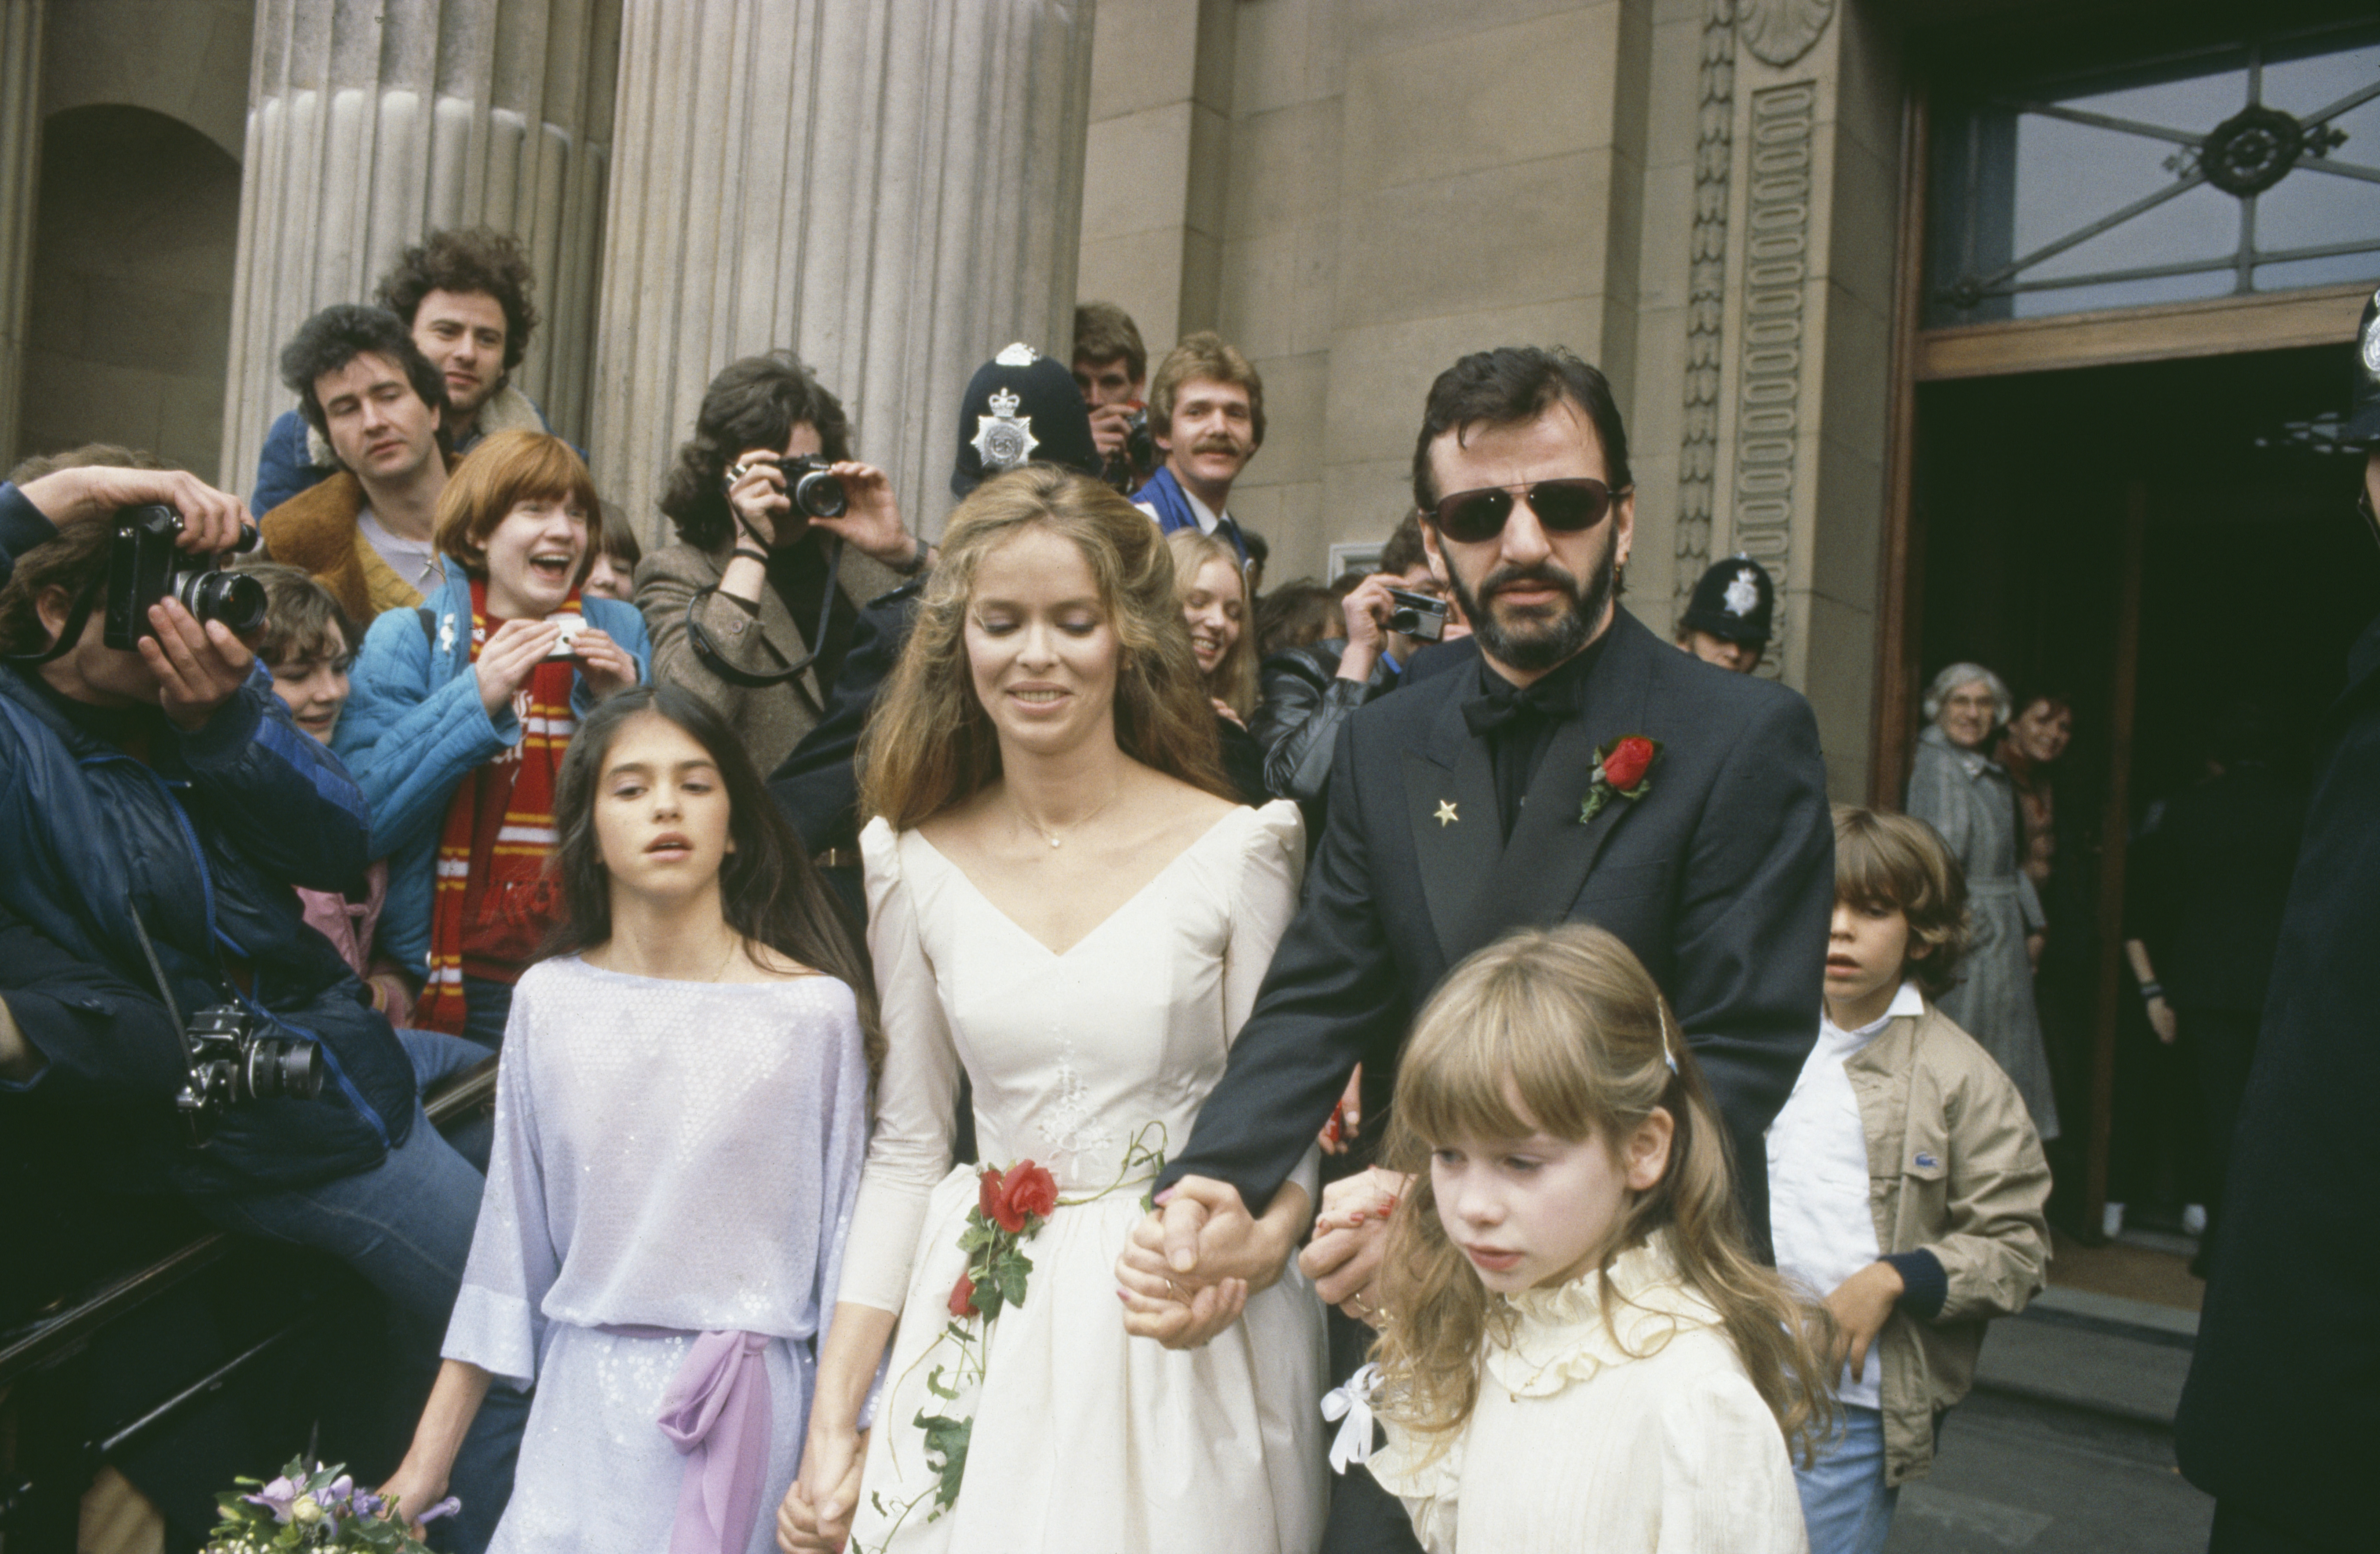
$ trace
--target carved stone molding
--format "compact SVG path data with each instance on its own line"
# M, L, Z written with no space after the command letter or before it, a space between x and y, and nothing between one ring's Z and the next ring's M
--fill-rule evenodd
M1749 122L1742 319L1742 338L1738 371L1733 547L1764 564L1782 584L1791 554L1806 337L1804 314L1809 264L1815 85L1803 82L1758 91L1753 96ZM1780 587L1770 650L1781 658L1791 626L1784 588Z
M1675 597L1682 610L1710 559L1718 455L1734 99L1733 84L1737 0L1707 0L1699 73L1700 102L1687 314L1686 355L1675 546Z
M1810 50L1823 34L1833 14L1835 0L1736 0L1742 44L1758 59L1773 67L1789 67Z

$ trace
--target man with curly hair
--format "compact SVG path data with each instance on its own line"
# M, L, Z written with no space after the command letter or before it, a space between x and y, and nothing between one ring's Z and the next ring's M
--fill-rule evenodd
M459 457L489 433L509 430L551 431L540 409L510 382L540 318L530 297L536 281L522 244L513 237L482 227L432 232L420 245L408 249L376 287L374 301L406 322L417 346L444 380L447 404L443 423L454 453ZM345 467L327 439L294 409L276 419L262 449L249 506L259 516Z

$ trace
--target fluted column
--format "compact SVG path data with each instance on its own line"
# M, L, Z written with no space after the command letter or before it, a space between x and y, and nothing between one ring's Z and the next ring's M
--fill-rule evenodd
M708 379L732 358L776 347L795 348L852 412L859 455L888 469L910 520L931 532L947 508L958 398L973 368L1011 339L1062 352L1072 334L1093 18L1089 0L628 0L599 329L592 451L600 487L647 526L670 454L690 431Z
M401 250L433 229L483 224L521 237L535 263L541 323L514 379L566 437L584 441L622 0L258 0L225 423L225 475L244 490L269 422L290 400L277 381L277 355L298 322L331 302L364 299Z
M25 353L40 155L40 73L44 0L0 0L0 470L15 462Z

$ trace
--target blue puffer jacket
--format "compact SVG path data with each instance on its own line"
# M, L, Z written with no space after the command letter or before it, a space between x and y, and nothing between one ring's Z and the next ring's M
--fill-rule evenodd
M436 850L450 799L462 778L521 740L524 731L509 704L492 720L480 701L469 658L471 611L468 579L459 560L444 559L447 580L420 611L389 611L373 622L351 672L351 698L335 731L334 748L354 774L370 808L373 854L390 858L389 885L376 947L419 975L427 975ZM605 632L637 661L640 679L650 678L650 643L640 613L629 602L587 597L581 606L589 625ZM582 674L574 686L573 710L583 718L594 704Z
M9 664L0 668L0 904L78 959L105 966L138 989L154 986L133 929L137 906L184 1015L234 996L268 1026L321 1042L327 1079L320 1100L273 1099L227 1109L208 1148L176 1152L169 1178L183 1189L236 1191L311 1184L373 1167L405 1136L416 1113L415 1072L389 1026L330 942L304 923L291 884L338 892L357 883L370 853L362 796L337 761L292 722L261 664L233 698L195 734L184 734L152 709L104 715L147 743L149 765L93 732L93 721Z

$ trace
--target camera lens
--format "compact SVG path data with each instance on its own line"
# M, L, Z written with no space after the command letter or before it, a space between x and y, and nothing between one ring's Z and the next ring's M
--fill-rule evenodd
M1392 613L1388 618L1387 628L1390 632L1410 636L1418 635L1421 630L1421 619L1419 612L1409 608L1401 608Z
M268 607L264 589L255 577L237 573L209 571L184 573L175 579L174 594L199 621L218 620L237 636L251 632L265 625Z
M257 1099L281 1096L310 1100L318 1098L323 1082L317 1044L310 1040L256 1038L249 1048L247 1077L249 1093Z
M813 517L831 518L842 516L847 510L847 495L842 482L832 474L820 470L804 475L795 482L793 492L794 501L798 509Z

